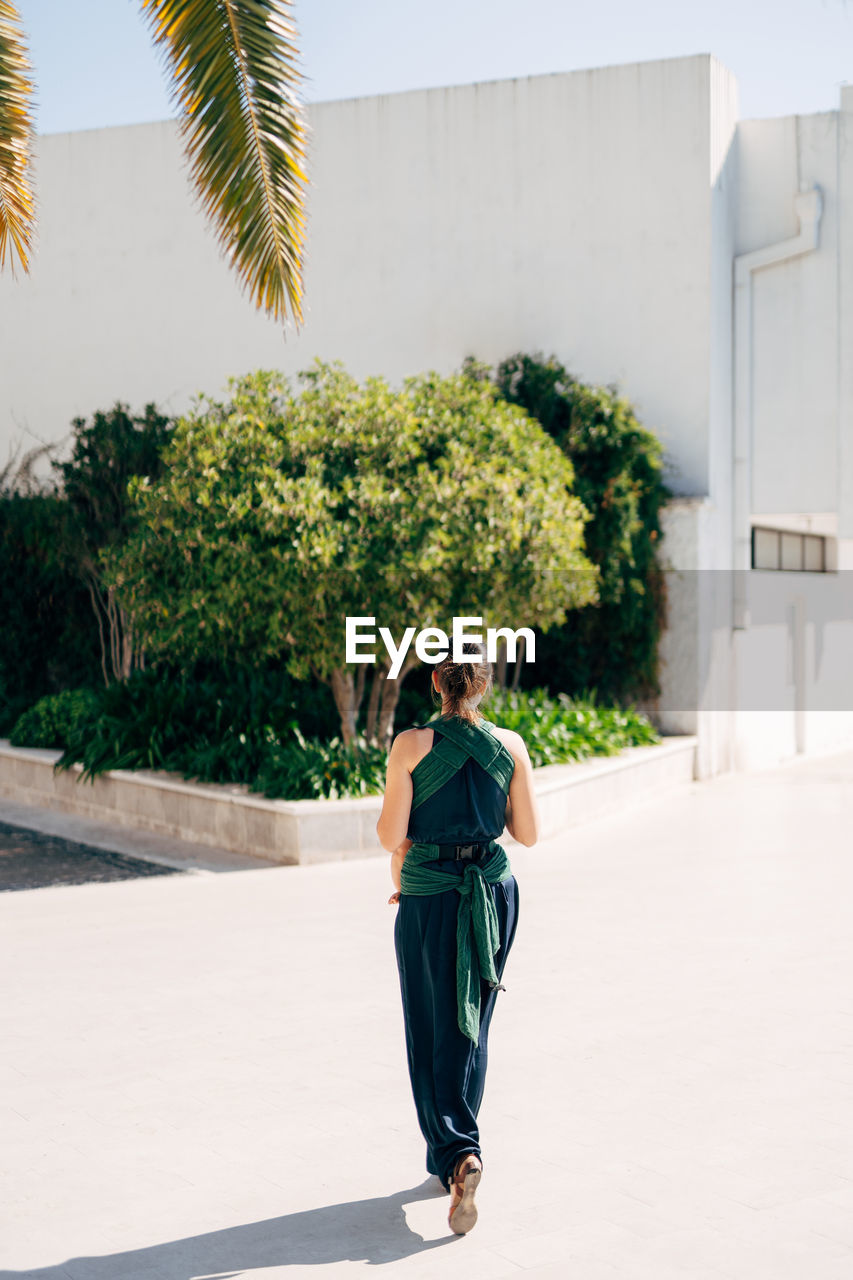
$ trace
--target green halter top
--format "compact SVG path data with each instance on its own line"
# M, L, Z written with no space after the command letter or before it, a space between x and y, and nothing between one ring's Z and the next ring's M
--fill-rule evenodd
M401 893L413 895L428 895L454 889L460 894L457 921L457 1020L461 1031L476 1043L479 1037L481 976L494 988L499 986L494 959L500 945L498 922L493 899L485 885L502 882L512 874L509 860L502 846L492 838L487 858L480 862L468 862L462 875L424 865L441 857L438 844L414 842L406 853L401 873ZM493 734L494 725L487 720L475 725L456 716L415 726L434 729L434 746L412 771L412 811L437 792L472 757L507 794L516 762L509 751Z

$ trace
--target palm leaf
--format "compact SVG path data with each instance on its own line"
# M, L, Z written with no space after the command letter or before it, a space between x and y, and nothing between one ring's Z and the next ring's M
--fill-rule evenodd
M35 229L35 199L28 175L34 131L29 105L34 84L27 73L31 68L23 35L20 18L14 6L6 0L0 0L0 267L4 266L9 242L15 248L26 273ZM10 251L10 260L14 278L14 261Z
M298 324L302 318L302 264L306 175L304 171L306 126L296 93L302 77L296 66L295 28L290 0L141 0L143 13L162 52L197 193L218 232L219 241L257 305L281 320L288 308Z

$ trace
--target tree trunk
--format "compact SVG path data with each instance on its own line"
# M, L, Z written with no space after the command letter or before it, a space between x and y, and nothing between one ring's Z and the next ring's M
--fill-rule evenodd
M375 668L370 690L365 727L365 736L368 742L374 742L376 738L376 729L381 697L390 667L389 663Z
M348 668L344 667L333 670L329 682L333 695L336 707L340 717L341 735L344 745L349 746L353 741L356 735L355 708L355 686L352 673Z
M526 652L526 636L522 635L519 640L516 653L517 655L511 685L511 690L515 691L519 689L520 675Z
M112 586L103 593L96 573L90 569L83 574L98 625L102 671L105 685L109 685L112 680L126 679L135 667L143 665L135 650L133 630L130 617L115 598L115 590Z
M357 725L365 686L367 664L360 664L355 682L354 705L354 718Z
M126 680L134 669L143 669L145 664L142 647L137 646L131 617L116 597L115 586L104 587L96 564L91 555L86 553L72 567L74 573L81 578L88 590L98 627L101 656L101 667L105 685L109 685L111 680Z
M96 583L90 578L85 578L86 584L88 588L93 609L98 626L101 656L101 666L105 686L110 685L107 667L107 651L102 616L102 610L98 596Z
M507 655L507 642L505 638L501 636L498 640L498 646L494 671L494 684L499 688L504 689L506 685Z
M121 632L121 655L120 678L127 679L136 665L132 630L128 616L120 605L117 609L117 626Z
M388 750L393 736L394 720L403 681L408 673L419 661L417 657L410 655L405 661L399 675L395 680L383 679L381 701L378 722L375 737L376 744Z

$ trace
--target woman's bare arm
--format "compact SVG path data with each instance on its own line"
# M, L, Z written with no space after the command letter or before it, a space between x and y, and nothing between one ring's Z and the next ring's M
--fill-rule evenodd
M399 894L401 890L401 873L406 854L411 846L412 841L406 838L397 849L392 852L391 859L391 876L394 887L396 893Z
M408 827L413 789L411 777L412 759L411 741L407 730L393 741L388 761L383 805L377 825L377 834L382 845L391 852L390 873L395 892L388 901L392 904L399 902L401 887L401 873L406 853L413 842L405 835Z
M533 770L528 751L522 737L513 731L503 730L500 737L515 759L515 767L509 790L505 820L506 828L514 839L527 846L533 846L539 839L539 814L535 791Z
M386 784L381 812L376 827L378 838L383 847L393 854L406 838L411 808L413 789L411 774L409 731L404 731L395 738L389 754L386 772Z

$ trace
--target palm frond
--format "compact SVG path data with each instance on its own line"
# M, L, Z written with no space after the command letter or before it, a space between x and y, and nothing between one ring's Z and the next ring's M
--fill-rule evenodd
M304 231L306 122L297 94L302 78L297 66L296 31L290 0L142 0L143 15L148 19L155 43L163 54L196 191L217 231L219 242L258 307L262 307L276 319L284 319L288 309L298 324L302 318L302 262Z
M8 247L13 278L15 274L12 248L16 250L24 271L28 271L30 254L36 224L34 192L30 181L31 157L34 129L30 106L34 84L28 73L31 69L19 14L14 6L6 0L0 0L0 269L4 266Z

